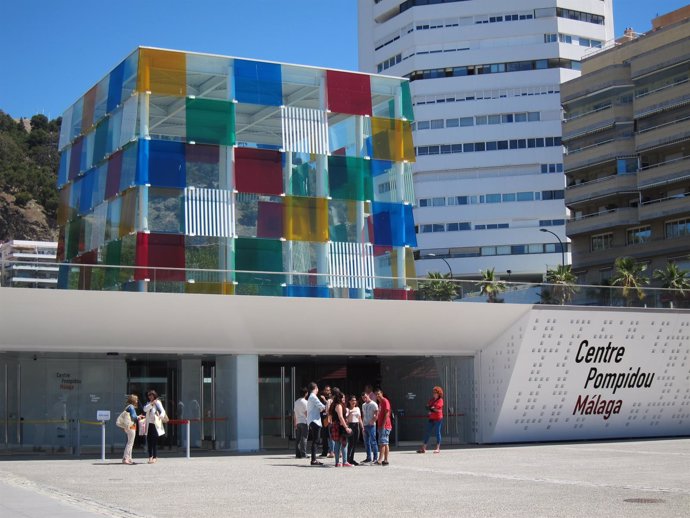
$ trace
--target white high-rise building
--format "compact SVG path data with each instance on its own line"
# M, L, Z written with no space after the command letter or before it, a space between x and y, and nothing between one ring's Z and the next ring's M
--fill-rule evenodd
M417 158L414 170L416 202L415 212L420 256L416 270L421 276L430 271L448 272L441 259L446 259L455 277L477 278L480 270L495 268L496 275L513 280L539 280L548 268L571 260L565 234L566 209L564 202L563 150L561 136L560 84L580 75L580 58L614 38L611 0L359 0L359 64L362 71L410 77L415 117L414 136ZM562 255L559 238L567 249Z

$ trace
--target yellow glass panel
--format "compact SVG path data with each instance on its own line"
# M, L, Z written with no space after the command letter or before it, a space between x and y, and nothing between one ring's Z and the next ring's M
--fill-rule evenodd
M137 201L137 189L128 189L122 196L121 212L119 226L119 237L122 237L134 232L135 228Z
M60 227L64 226L66 222L74 217L75 212L70 205L71 192L73 183L68 184L59 191L59 200L57 212L57 222Z
M403 250L405 254L405 273L406 283L411 289L416 290L418 287L418 283L416 280L416 272L413 251L411 248L394 248L391 252L391 277L398 278L398 272L397 255Z
M415 161L412 133L410 122L406 121L375 117L371 117L373 158L377 159L394 161L399 162L405 160L411 162Z
M149 91L153 93L176 96L186 96L186 53L143 48L140 49L137 85L137 90L141 92Z
M235 290L234 283L225 281L220 283L216 282L205 282L185 283L185 293L208 294L233 295Z
M293 197L289 196L285 198L284 207L284 235L286 239L295 241L328 242L328 200L324 198Z

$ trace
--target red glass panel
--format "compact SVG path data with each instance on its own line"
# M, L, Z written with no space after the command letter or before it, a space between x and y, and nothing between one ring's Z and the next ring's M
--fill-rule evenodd
M257 237L264 238L279 238L283 237L283 206L281 203L258 201L258 207L257 230Z
M164 268L185 268L185 241L183 235L138 233L136 248L136 267L151 267L162 268L155 270L149 270L145 268L138 268L135 272L135 280L141 280L148 279L152 281L185 281L185 270L168 270Z
M81 129L82 133L86 133L89 128L93 125L94 121L94 117L95 103L97 91L97 85L89 90L85 95L83 99L82 124Z
M68 180L72 180L77 177L80 171L81 167L81 160L83 141L83 137L80 137L73 142L72 147L70 151L70 162Z
M105 199L109 199L119 192L122 163L122 152L118 151L109 158L107 172L106 187L104 197Z
M328 109L334 112L347 114L364 115L372 115L372 107L370 77L364 74L327 70L327 83Z
M282 174L282 156L280 152L276 151L247 148L236 148L235 153L235 187L238 192L279 195L284 192Z

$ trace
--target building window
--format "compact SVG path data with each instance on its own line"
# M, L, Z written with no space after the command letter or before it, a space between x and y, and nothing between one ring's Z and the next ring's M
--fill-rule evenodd
M642 244L648 242L651 237L651 226L643 226L639 227L627 229L626 236L626 241L628 245Z
M667 239L690 235L690 219L679 219L681 220L670 221L665 223L665 234Z
M591 251L595 251L608 249L613 247L613 233L607 233L603 234L595 235L591 237Z

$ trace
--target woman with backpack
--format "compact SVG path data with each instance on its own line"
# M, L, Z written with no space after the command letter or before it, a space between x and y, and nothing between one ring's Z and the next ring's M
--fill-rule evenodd
M130 394L127 398L125 410L123 410L129 414L131 420L130 424L123 428L123 430L127 437L127 441L124 452L122 463L130 465L135 464L132 460L132 454L133 446L136 434L138 418L137 413L138 404L139 404L138 396L134 394Z

